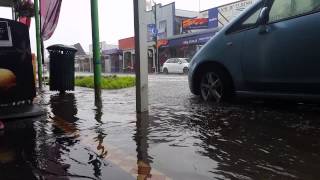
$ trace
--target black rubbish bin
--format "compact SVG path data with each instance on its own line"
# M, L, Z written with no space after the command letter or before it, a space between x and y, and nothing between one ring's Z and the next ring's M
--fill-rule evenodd
M57 44L59 45L53 45L48 47L47 50L49 51L50 59L50 69L49 67L50 75L49 82L51 92L52 91L58 91L62 92L75 90L74 89L74 83L75 71L74 64L75 54L78 50L72 46L68 46Z

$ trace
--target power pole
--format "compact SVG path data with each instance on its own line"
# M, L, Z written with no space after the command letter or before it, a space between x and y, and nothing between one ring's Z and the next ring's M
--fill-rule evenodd
M155 39L154 37L155 41L155 48L154 46L155 52L155 61L156 69L155 71L159 73L160 73L160 68L158 54L158 34L157 19L157 5L155 1L152 1L154 5L154 12L153 10L154 14L155 28Z
M34 0L35 19L36 33L36 37L37 51L37 55L38 73L38 78L39 88L41 91L42 87L42 63L41 42L40 25L39 3L38 0Z
M97 99L101 98L101 60L100 47L99 28L99 21L98 4L98 0L91 0L91 10L92 30L92 38L93 56L94 76L95 97Z
M149 111L148 110L148 61L147 52L147 38L146 40L147 29L144 24L145 20L145 12L146 4L145 0L133 0L134 8L134 20L135 42L136 65L135 72L136 70L136 109L137 113L141 113Z

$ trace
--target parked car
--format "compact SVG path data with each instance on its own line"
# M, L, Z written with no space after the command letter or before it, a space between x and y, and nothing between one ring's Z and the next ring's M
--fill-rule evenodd
M320 28L320 0L258 0L254 5L249 8L227 26L223 28L204 46L200 50L193 58L189 67L189 85L192 93L199 95L206 101L211 100L219 102L233 97L233 95L240 95L282 97L313 97L311 98L320 97L320 36L319 32Z
M188 66L189 66L188 58L171 58L167 60L163 65L162 71L166 74L171 73L182 73L187 74L189 70Z

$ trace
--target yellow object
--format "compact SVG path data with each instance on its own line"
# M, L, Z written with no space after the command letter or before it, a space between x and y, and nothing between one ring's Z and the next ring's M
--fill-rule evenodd
M4 69L0 68L0 90L7 90L12 87L15 86L16 86L16 78L15 74L11 71L7 69Z
M35 54L32 53L32 63L33 67L34 79L35 83L37 80L37 75L36 77L37 71L37 63Z
M3 150L5 149L0 149L0 163L4 164L9 163L15 160L15 156L16 156L14 152L15 151L12 151L7 149Z

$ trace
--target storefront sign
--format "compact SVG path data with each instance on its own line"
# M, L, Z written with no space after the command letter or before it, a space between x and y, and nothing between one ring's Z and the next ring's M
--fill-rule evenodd
M3 21L0 21L0 47L11 47L12 45L12 41L11 32L7 22Z
M210 40L215 34L215 32L211 32L209 33L201 34L189 37L180 38L176 39L169 40L168 44L167 46L171 47L176 46L193 45L200 45L204 44Z
M209 10L208 11L209 20L208 24L208 28L217 28L219 24L218 15L219 13L218 8L213 8Z
M203 34L192 37L186 38L181 41L181 44L184 45L199 44L205 44L208 40L209 42L210 38L215 34L213 33L209 33L207 34Z
M161 39L163 40L158 40L157 44L157 48L162 47L168 46L169 41L165 39Z
M157 34L157 30L155 24L148 24L147 27L147 41L149 42L154 41L155 38Z
M208 22L209 22L208 18L197 18L193 19L187 19L182 21L182 27L184 31L186 30L203 29L207 29L208 27Z

